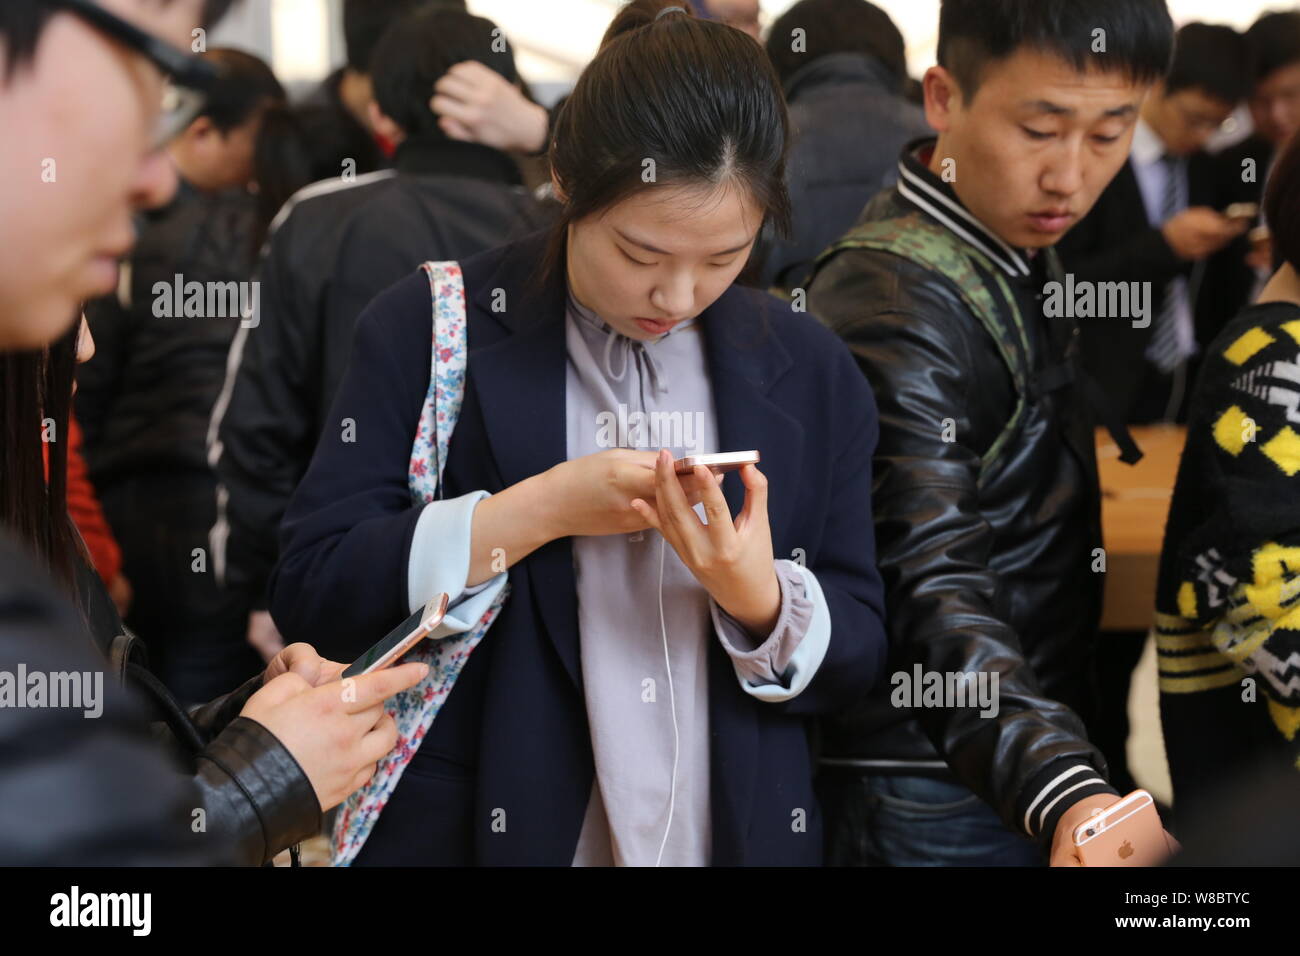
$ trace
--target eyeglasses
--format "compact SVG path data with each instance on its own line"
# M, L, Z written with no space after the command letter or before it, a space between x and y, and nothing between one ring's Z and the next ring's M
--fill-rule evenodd
M42 0L45 5L72 13L98 31L148 59L163 75L166 81L159 117L151 140L151 151L161 148L181 133L203 111L208 93L219 75L212 65L150 34L89 0Z

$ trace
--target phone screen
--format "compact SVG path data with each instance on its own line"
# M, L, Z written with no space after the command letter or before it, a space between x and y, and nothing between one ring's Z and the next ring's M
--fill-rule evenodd
M343 678L359 676L421 626L424 621L432 616L431 607L425 606L418 609L370 648L341 674Z

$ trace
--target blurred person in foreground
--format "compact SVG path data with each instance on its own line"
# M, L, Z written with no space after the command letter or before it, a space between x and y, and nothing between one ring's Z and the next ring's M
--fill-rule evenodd
M218 68L218 78L203 108L168 149L180 182L172 201L139 217L137 244L124 265L117 293L89 303L85 313L96 344L94 358L78 368L77 417L83 428L90 475L121 549L135 598L125 623L150 646L152 670L187 704L206 700L260 672L266 663L245 642L248 607L237 595L218 589L209 561L207 532L215 518L216 478L206 458L207 425L224 377L230 344L253 298L253 145L267 110L284 101L284 91L265 62L239 50L213 48L201 57Z
M192 103L214 80L210 70L181 51L195 28L210 26L227 9L224 0L7 0L0 8L0 128L22 131L0 153L0 241L9 253L0 261L0 349L4 349L6 439L0 446L5 535L0 542L0 668L10 692L25 695L22 708L9 697L0 709L0 858L7 864L260 864L319 829L321 814L365 781L395 740L395 728L380 706L384 698L422 679L424 666L410 665L359 680L352 703L327 682L337 669L304 644L287 650L261 675L231 694L187 715L204 739L187 767L175 762L179 741L156 738L139 696L122 688L119 676L135 656L127 633L111 639L111 664L99 643L106 635L88 621L75 584L84 555L72 530L62 492L66 463L59 441L49 442L49 480L44 479L42 420L66 409L71 397L71 357L90 346L71 328L83 300L106 294L117 285L117 260L132 246L132 210L164 204L176 188L175 172L162 147L193 118L191 110L160 112L166 80L188 93L172 104ZM103 689L88 698L32 701L37 690L78 686Z

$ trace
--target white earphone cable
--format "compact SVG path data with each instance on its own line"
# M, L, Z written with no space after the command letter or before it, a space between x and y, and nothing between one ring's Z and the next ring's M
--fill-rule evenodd
M655 866L660 867L670 831L675 807L676 781L679 753L679 738L675 707L675 693L672 679L663 603L663 586L666 549L666 541L661 534L661 546L659 584L659 611L665 661L667 671L674 739L674 750L670 789L670 796L668 820L656 861Z

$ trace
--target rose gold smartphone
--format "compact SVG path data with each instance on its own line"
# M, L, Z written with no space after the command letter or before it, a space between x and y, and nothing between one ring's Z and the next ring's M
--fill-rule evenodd
M355 677L385 668L395 663L416 644L435 630L442 621L447 611L449 596L445 593L440 593L396 627L343 671L340 678Z
M1150 792L1139 789L1106 807L1077 826L1072 835L1078 857L1084 866L1158 866L1172 854Z
M715 474L737 470L747 464L757 464L761 460L758 450L749 451L688 456L675 461L674 466L676 474L689 474L698 465L703 465L711 468Z

